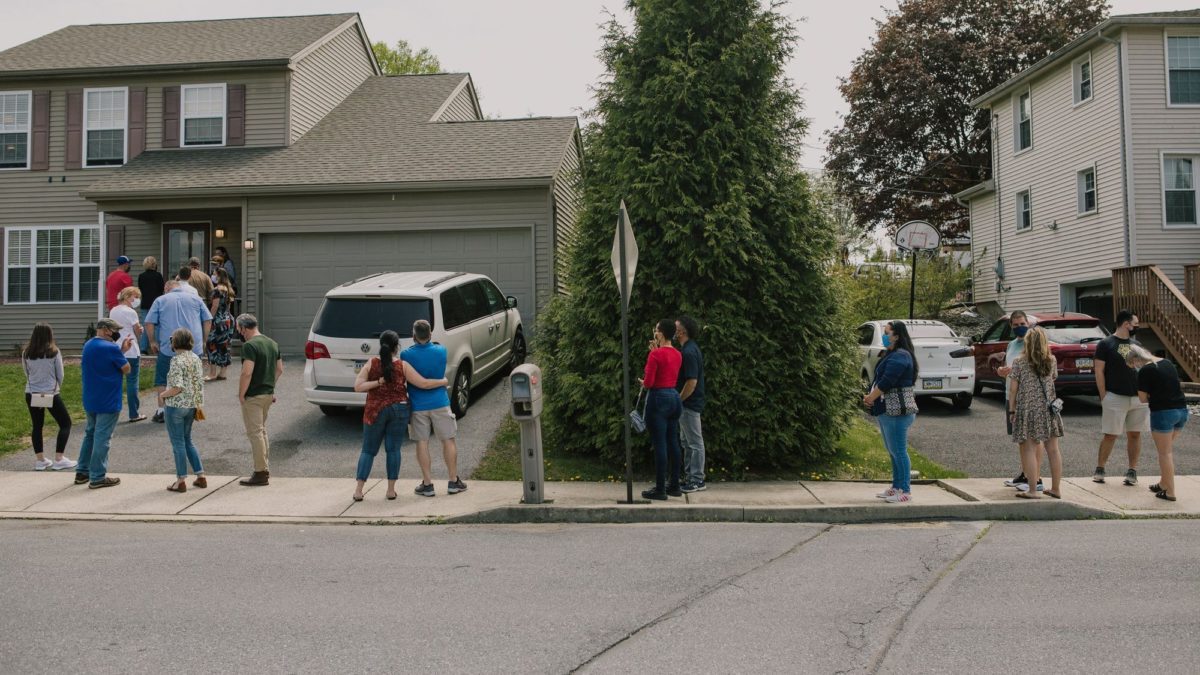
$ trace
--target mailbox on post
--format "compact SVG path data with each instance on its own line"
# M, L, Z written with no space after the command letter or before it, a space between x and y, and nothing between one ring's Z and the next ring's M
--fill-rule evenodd
M519 422L521 434L521 455L523 480L524 504L540 504L544 502L544 468L540 421L542 409L541 369L532 364L523 364L514 368L510 378L512 406L511 412L514 419Z

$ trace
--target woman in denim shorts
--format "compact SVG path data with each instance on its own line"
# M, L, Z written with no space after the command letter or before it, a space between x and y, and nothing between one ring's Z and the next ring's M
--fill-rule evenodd
M1160 499L1176 502L1173 456L1173 443L1183 430L1189 415L1178 372L1173 362L1155 357L1141 346L1132 345L1125 361L1130 367L1138 369L1137 378L1138 398L1149 405L1152 436L1157 449L1161 475L1160 482L1150 486L1150 490Z

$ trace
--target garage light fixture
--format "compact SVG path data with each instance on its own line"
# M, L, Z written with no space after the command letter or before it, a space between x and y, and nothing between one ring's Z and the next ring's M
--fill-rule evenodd
M253 239L248 238L244 241L243 246L246 251L253 251L255 247L255 243Z

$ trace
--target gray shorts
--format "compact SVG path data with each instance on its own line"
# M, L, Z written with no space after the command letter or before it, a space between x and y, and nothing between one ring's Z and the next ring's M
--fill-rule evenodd
M409 437L416 441L428 441L432 435L440 441L455 439L457 427L456 420L449 406L432 410L416 411L411 412L409 428Z

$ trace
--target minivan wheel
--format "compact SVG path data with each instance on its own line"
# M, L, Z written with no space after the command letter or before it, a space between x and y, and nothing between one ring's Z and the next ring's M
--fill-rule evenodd
M459 366L456 376L451 394L451 405L452 411L457 418L464 417L469 406L470 400L471 375L468 363L464 363Z
M344 406L320 405L319 407L322 413L328 416L341 416L346 412L346 408Z
M514 337L510 359L507 369L507 373L511 373L516 367L524 363L527 356L527 345L522 332L518 331Z

